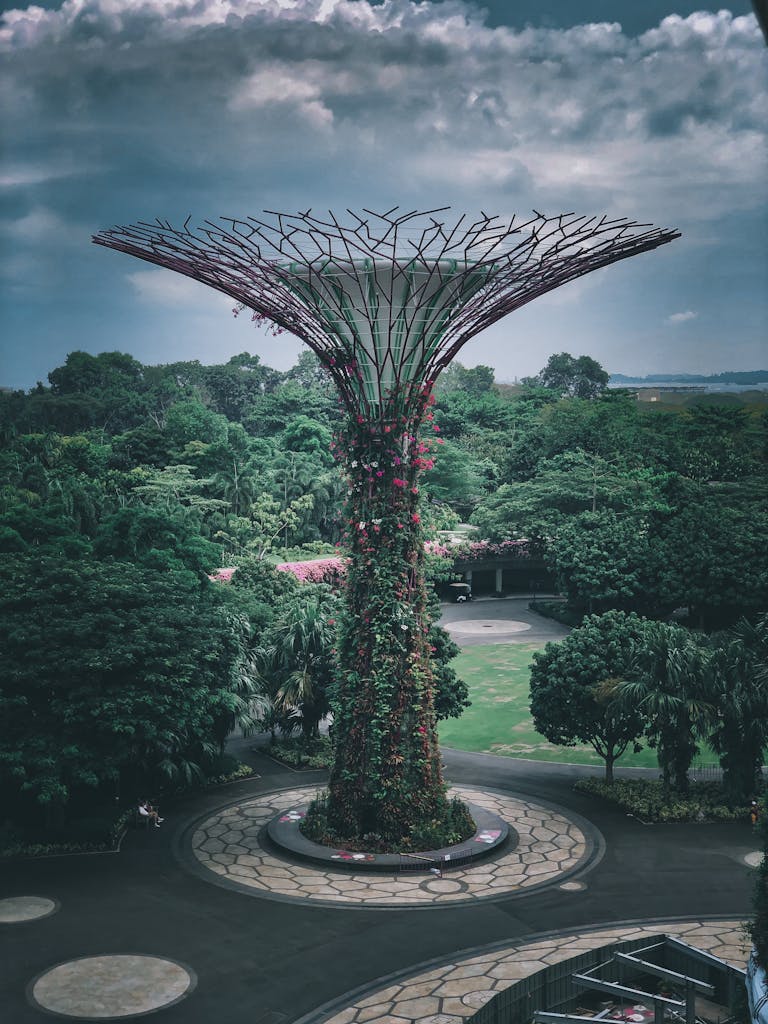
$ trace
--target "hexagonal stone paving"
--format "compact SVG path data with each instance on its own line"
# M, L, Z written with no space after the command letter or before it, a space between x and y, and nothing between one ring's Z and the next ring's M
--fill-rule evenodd
M416 968L413 974L352 1003L343 1009L329 1015L323 1008L317 1011L317 1024L363 1024L370 1021L404 1024L463 1024L483 1005L518 981L550 965L572 957L580 952L618 940L640 938L664 932L681 939L688 944L716 955L742 969L749 953L741 921L695 921L685 920L634 925L560 935L528 944L489 947L487 951L475 951L465 959L420 971Z
M195 983L192 974L178 963L158 957L141 955L105 955L80 958L57 965L39 976L29 988L29 997L32 1003L48 1011L62 1016L88 1020L118 1019L151 1012L175 1003L191 992Z
M449 871L443 880L434 879L425 884L425 874L356 873L326 870L318 866L280 859L259 843L259 832L274 816L290 808L307 803L318 791L313 787L269 793L221 810L193 828L189 843L197 865L224 882L259 895L323 903L360 904L376 907L445 905L487 898L496 899L562 881L565 876L588 864L594 845L577 822L561 812L512 796L465 787L455 787L450 793L489 809L512 824L519 836L515 849L468 867Z

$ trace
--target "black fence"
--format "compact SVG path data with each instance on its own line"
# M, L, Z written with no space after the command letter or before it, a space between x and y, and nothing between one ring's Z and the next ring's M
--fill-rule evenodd
M409 854L401 853L399 865L397 869L399 874L429 873L441 877L451 871L466 867L477 858L468 853L464 855L451 855L447 857L431 857L421 854Z

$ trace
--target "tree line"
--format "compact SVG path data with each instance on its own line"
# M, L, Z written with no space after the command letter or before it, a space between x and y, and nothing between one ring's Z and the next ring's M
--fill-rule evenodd
M273 568L276 561L336 552L345 485L329 451L339 415L332 390L314 355L305 351L290 371L280 374L246 353L214 367L191 361L147 367L125 353L73 353L35 389L0 394L0 646L5 670L0 685L0 774L10 793L9 809L51 816L69 803L126 794L159 778L181 784L206 770L234 724L299 729L310 738L333 697L334 592L322 584L301 584ZM643 408L627 393L606 390L607 375L593 359L560 353L536 376L515 387L497 384L490 367L451 365L437 382L434 421L444 442L424 483L427 528L433 531L469 518L482 536L495 541L524 538L543 554L577 615L616 611L661 620L680 605L707 632L732 626L745 614L753 622L767 606L766 411L727 396L704 397L680 409ZM436 626L431 640L439 677L441 715L461 714L467 691L449 667L456 648ZM208 576L222 565L239 566L230 586L215 584ZM435 575L450 575L450 564L434 559Z

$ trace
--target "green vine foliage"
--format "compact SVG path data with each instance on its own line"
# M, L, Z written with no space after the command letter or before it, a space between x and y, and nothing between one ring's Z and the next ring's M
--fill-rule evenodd
M418 435L433 429L428 388L416 398L414 412L371 424L353 416L336 450L348 474L349 490L346 508L347 545L351 561L347 576L345 609L340 625L338 647L339 674L334 711L335 762L330 778L327 821L334 835L351 843L373 833L394 848L428 822L449 822L450 810L441 773L434 703L434 679L430 664L429 617L425 578L418 480L421 472L431 466L430 444Z

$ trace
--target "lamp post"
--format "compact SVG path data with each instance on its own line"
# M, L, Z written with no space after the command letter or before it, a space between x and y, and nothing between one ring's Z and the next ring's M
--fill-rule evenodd
M587 273L671 241L678 233L622 220L564 215L505 222L492 217L446 219L443 210L403 213L395 209L382 214L349 212L346 224L330 214L323 220L310 212L208 222L196 229L160 221L115 228L98 233L93 241L178 272L217 289L305 341L333 379L346 416L335 447L348 479L347 540L350 555L345 614L340 628L338 697L334 722L336 757L329 784L328 818L340 839L354 840L374 832L394 845L426 822L443 822L448 813L436 732L418 488L419 474L431 465L437 433L430 410L434 380L471 337L529 301Z

